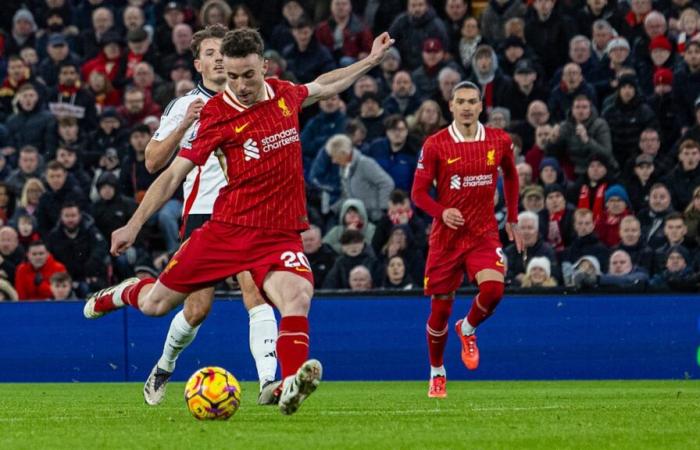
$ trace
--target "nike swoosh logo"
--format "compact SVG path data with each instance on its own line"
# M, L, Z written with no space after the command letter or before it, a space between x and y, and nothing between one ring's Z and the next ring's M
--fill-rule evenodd
M305 341L293 340L293 343L299 345L304 345L308 346L308 343L304 342Z
M245 123L245 124L239 127L235 127L235 132L238 133L242 132L244 129L248 127L250 123Z
M302 267L295 267L295 270L301 272L311 272L307 269Z
M454 163L461 159L461 157L456 157L458 158L450 158L447 160L447 164L449 165Z

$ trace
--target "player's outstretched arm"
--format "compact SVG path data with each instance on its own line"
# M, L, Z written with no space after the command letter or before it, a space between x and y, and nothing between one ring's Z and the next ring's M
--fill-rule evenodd
M184 135L189 128L199 117L201 111L205 104L203 100L199 98L190 103L184 117L180 123L168 136L161 140L153 138L150 140L145 150L145 162L146 168L149 173L154 173L166 166L177 149Z
M393 45L394 41L386 31L374 39L370 55L349 66L331 71L320 76L312 82L306 85L309 91L309 95L302 106L307 106L312 104L319 100L331 97L344 91L352 85L358 79L374 67L380 64L388 49Z
M159 176L148 189L141 203L131 218L125 226L115 230L112 234L111 254L117 256L125 252L134 242L138 234L145 222L169 200L178 188L187 175L194 168L194 163L188 159L181 157L176 157L172 164Z

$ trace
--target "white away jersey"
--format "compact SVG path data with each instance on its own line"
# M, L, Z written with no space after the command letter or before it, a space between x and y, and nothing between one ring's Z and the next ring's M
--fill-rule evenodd
M216 154L212 152L205 164L194 168L187 176L183 184L184 198L184 207L183 214L212 214L214 203L221 188L227 185L227 181L225 177L225 168L222 168ZM197 87L183 96L172 101L166 108L161 118L160 125L152 138L158 141L166 139L184 120L189 105L198 98L202 99L205 103L216 94L199 83ZM195 121L187 130L180 143L181 148L186 145L195 133L199 122Z

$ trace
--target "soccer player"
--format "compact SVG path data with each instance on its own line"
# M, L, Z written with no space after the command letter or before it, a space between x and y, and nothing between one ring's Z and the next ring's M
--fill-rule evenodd
M416 170L412 194L414 203L434 218L429 243L424 282L425 294L431 296L431 312L427 322L427 337L431 370L428 397L443 398L447 396L443 357L448 334L448 322L455 296L455 291L462 283L465 269L471 280L476 280L479 290L466 317L456 323L456 329L462 344L462 360L468 369L475 370L480 362L475 332L476 328L493 313L504 292L504 258L494 214L494 195L499 174L498 167L502 169L508 214L506 228L510 240L514 240L519 251L523 248L522 238L516 226L518 209L518 181L511 139L504 131L483 126L478 120L483 106L479 87L467 81L455 85L449 105L454 120L449 126L429 137L424 144ZM428 194L435 181L438 196L434 199Z
M282 317L276 347L283 380L278 408L284 414L292 414L320 383L323 368L318 360L309 360L308 312L313 291L313 276L301 242L300 232L308 228L300 142L298 113L302 107L344 91L361 76L380 63L393 41L386 32L376 38L369 56L349 66L322 75L311 83L299 85L275 79L264 79L268 64L263 58L263 43L258 31L246 28L228 32L222 42L221 49L227 81L224 91L208 101L201 112L198 126L176 158L149 188L139 207L127 224L112 234L112 252L119 255L132 245L143 224L174 192L195 165L202 166L218 147L226 159L228 185L217 196L211 220L195 231L173 257L158 279L127 280L90 296L83 311L86 318L95 318L128 304L148 315L162 315L183 302L188 294L212 285L230 275L249 270L255 282L279 310Z
M146 148L146 167L152 172L162 169L171 159L176 149L186 145L197 124L199 115L205 103L216 94L223 91L226 83L226 76L223 66L223 56L220 50L222 40L227 30L221 25L212 25L193 34L191 48L195 58L194 66L203 79L194 90L171 102L162 117L160 126ZM214 287L207 287L188 296L182 309L172 320L160 359L153 368L144 386L144 397L147 404L158 405L164 400L167 384L174 370L178 356L194 339L202 323L210 311L214 296ZM275 382L277 363L275 355L275 346L277 334L277 323L272 307L266 303L255 285L249 271L238 273L237 278L241 288L244 306L248 309L250 332L249 337L250 349L256 363L260 385L259 404L274 404L278 399L274 394L279 382ZM225 170L213 152L204 165L189 172L183 185L185 204L183 215L182 239L186 241L191 235L192 231L200 227L210 218L219 190L226 185Z

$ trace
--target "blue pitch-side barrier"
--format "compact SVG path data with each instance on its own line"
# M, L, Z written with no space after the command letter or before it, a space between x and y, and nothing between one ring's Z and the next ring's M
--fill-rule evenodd
M451 327L445 361L449 379L501 380L506 379L539 380L564 379L675 379L700 377L700 297L687 295L662 296L640 295L509 296L500 305L497 314L479 329L479 341L482 357L481 365L477 372L467 372L460 362L458 341ZM147 318L132 310L123 310L95 321L82 319L82 302L0 303L0 382L143 381L159 355L171 318ZM323 361L325 380L424 380L427 375L427 354L424 328L430 304L425 297L336 297L314 299L311 318L311 355ZM186 379L197 367L221 364L243 380L256 380L256 372L248 346L247 314L240 301L217 301L194 343L181 355L175 375L176 380ZM468 303L462 299L457 303L451 324L466 311Z

